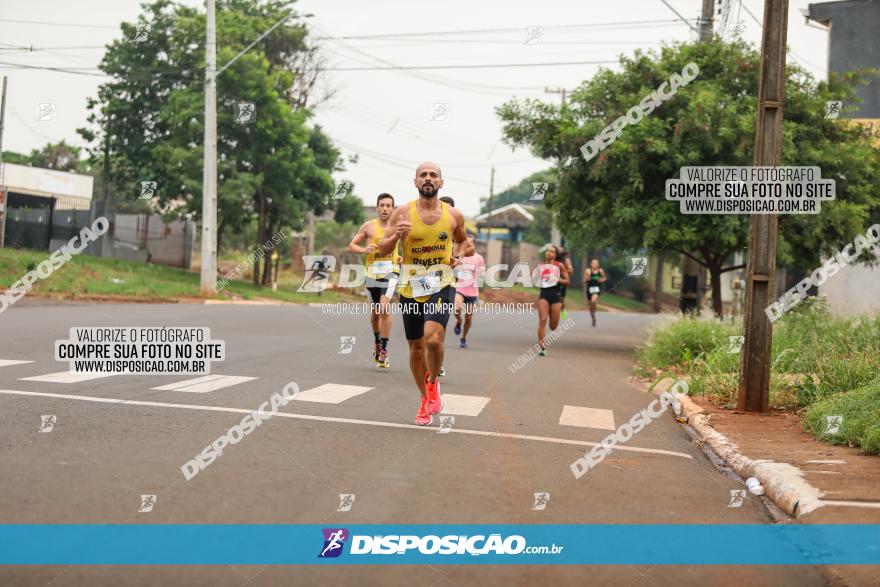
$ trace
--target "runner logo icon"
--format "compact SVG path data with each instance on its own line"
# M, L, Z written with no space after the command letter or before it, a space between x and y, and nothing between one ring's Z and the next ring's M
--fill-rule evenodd
M342 554L344 545L349 536L349 531L344 528L326 528L322 530L324 537L323 548L319 555L319 558L333 558L338 557Z

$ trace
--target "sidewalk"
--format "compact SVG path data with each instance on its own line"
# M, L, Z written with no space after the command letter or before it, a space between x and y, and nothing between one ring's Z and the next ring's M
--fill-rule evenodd
M863 455L860 449L823 443L803 431L799 415L777 409L767 414L754 414L722 409L700 396L686 398L682 403L682 412L700 440L706 444L732 469L744 479L755 476L764 484L767 497L784 512L792 516L787 522L799 524L880 524L880 457ZM880 552L877 566L837 566L824 569L830 584L844 586L880 585ZM660 393L668 388L674 380L668 379L655 387L654 392Z

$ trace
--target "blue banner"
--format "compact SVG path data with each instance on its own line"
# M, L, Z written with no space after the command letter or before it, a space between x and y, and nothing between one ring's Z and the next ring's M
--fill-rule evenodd
M280 565L389 564L419 564L664 565L769 565L880 564L880 525L424 525L132 525L45 525L0 525L0 564L34 565L59 564L87 565L268 564Z

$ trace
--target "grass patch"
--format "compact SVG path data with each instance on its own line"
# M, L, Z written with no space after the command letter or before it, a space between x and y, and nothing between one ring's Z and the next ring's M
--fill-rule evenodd
M599 304L619 310L629 312L653 312L653 306L636 300L611 293L602 293L599 299ZM588 310L589 307L585 300L585 296L582 288L578 287L569 287L567 291L566 300L566 309L576 311L581 311ZM536 300L540 291L536 288L527 288L520 285L515 285L512 287L494 291L511 291L520 294L525 294Z
M774 325L771 360L770 406L795 409L827 406L820 415L831 414L827 410L842 410L853 401L880 426L880 395L862 391L854 396L855 400L837 399L873 385L880 389L877 375L880 371L880 318L857 317L851 318L831 316L822 298L810 298ZM735 408L739 387L740 353L729 351L729 337L742 335L742 324L721 323L715 320L681 317L664 322L653 330L647 344L637 350L636 373L653 377L658 369L663 377L690 376L690 393L705 396L722 407ZM847 432L843 440L855 446L875 446L880 440L880 429L862 426L855 432ZM817 428L812 425L807 428L821 440L831 440L816 432Z
M876 378L873 382L853 390L835 395L818 401L807 409L804 420L804 429L825 442L859 447L867 454L880 454L880 378ZM830 426L836 423L838 430Z
M35 283L32 291L39 294L64 296L85 295L123 296L136 300L169 300L188 297L199 297L200 274L181 269L120 259L103 258L82 254L76 256L46 279L39 280ZM330 303L360 299L347 293L328 291L319 296L313 294L295 292L303 278L291 271L281 271L278 290L273 292L270 288L259 288L246 281L231 281L215 298L220 299L265 299L300 303L315 302ZM48 258L48 254L40 251L7 249L0 249L0 285L8 287L37 265Z

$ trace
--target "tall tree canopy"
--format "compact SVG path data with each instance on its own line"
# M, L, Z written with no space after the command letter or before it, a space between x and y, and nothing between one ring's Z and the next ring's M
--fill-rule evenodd
M309 126L310 111L302 94L312 87L306 78L315 49L307 44L307 31L288 0L217 0L217 65L221 68L284 16L289 18L217 76L218 166L218 237L226 230L236 231L257 218L256 246L282 227L301 228L306 210L321 213L334 193L331 173L341 167L339 153L318 126ZM79 130L90 143L93 160L100 160L108 149L112 163L111 179L117 192L137 197L140 181L158 181L157 196L160 206L201 216L204 116L205 12L164 0L146 4L137 24L123 23L124 38L111 43L100 66L112 79L100 87L97 98L89 102L91 128ZM253 103L256 116L248 121L238 117L240 104Z
M621 249L646 248L654 252L674 251L691 256L709 270L713 289L713 305L717 314L721 312L720 277L732 253L746 248L749 216L743 215L680 215L677 202L665 201L665 180L678 177L681 166L753 165L757 86L760 58L758 51L744 43L727 44L717 41L667 46L658 53L636 53L632 58L620 57L620 71L603 70L579 86L563 109L535 100L512 100L497 109L508 145L527 147L538 157L562 163L558 190L548 201L563 232ZM809 269L880 217L880 151L872 145L866 128L824 118L826 101L836 99L852 105L856 87L867 79L865 74L855 72L818 83L798 66L788 66L783 130L782 165L820 166L823 177L837 180L837 201L823 203L821 215L780 215L778 261ZM690 62L698 64L700 75L636 124L626 126L613 143L590 161L583 159L579 148Z

